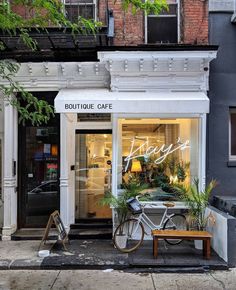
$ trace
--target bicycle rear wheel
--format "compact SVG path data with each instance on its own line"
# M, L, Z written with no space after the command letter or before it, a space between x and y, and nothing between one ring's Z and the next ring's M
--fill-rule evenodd
M127 253L131 252L137 249L141 244L143 240L144 236L144 228L141 222L136 219L129 219L127 220L126 220L117 227L114 233L113 240L115 246L118 250L122 252Z
M163 229L166 230L187 230L187 222L185 216L180 214L173 214L165 223ZM176 245L182 242L182 239L165 239L166 242L171 245Z

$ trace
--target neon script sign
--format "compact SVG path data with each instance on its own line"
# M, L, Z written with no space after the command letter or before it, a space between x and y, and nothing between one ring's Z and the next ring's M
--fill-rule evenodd
M180 140L180 138L177 139L177 143L168 145L164 144L160 146L148 146L148 141L146 141L139 146L135 150L134 148L136 144L135 143L136 139L134 137L131 141L131 145L129 154L125 159L126 163L125 172L126 172L129 166L131 160L135 159L139 157L143 157L147 159L152 155L158 155L154 162L156 164L161 164L167 157L169 155L178 150L182 151L190 147L190 143L187 139L183 144ZM141 151L145 152L143 154L139 154L140 150Z

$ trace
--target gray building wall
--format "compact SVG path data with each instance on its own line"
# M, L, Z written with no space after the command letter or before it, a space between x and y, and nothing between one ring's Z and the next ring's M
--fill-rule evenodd
M218 54L216 60L212 61L210 69L210 88L209 92L210 104L210 113L208 117L208 131L207 154L207 182L212 178L216 178L219 184L214 191L214 194L221 195L234 195L236 198L236 162L229 163L229 107L236 107L236 24L231 23L232 12L213 10L209 14L209 43L219 45Z

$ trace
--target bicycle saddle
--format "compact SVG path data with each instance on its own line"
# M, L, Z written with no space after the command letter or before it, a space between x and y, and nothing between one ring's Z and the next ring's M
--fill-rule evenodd
M164 206L169 207L174 207L175 205L175 203L171 202L167 202L163 203Z

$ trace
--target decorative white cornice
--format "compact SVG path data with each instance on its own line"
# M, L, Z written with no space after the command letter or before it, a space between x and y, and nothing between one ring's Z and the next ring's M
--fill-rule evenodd
M17 81L28 90L31 91L60 90L61 88L65 88L69 87L71 88L100 87L108 87L109 77L109 72L105 69L105 65L98 62L42 62L40 63L22 63L18 72L15 79ZM5 82L0 80L0 84L8 84Z
M59 90L65 88L106 88L110 87L112 91L169 90L167 91L176 90L208 91L209 62L216 57L216 51L209 51L116 51L98 52L98 57L101 62L52 62L30 63L22 63L19 71L16 76L16 80L29 91L46 91Z
M101 63L104 63L106 68L109 72L111 77L111 82L110 87L112 91L129 91L166 90L170 91L175 90L185 90L198 91L208 91L209 62L215 58L217 52L214 50L207 50L205 51L122 51L112 51L98 52L98 57Z

